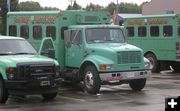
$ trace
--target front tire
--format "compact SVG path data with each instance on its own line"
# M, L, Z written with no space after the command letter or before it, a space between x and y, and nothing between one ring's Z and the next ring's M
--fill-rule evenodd
M45 100L52 100L57 96L57 92L55 93L48 93L42 94L42 96L44 99Z
M4 103L2 104L6 103L6 102L8 98L8 90L5 88L4 83L4 82L0 76L0 103Z
M101 81L99 75L99 74L95 67L91 65L90 65L86 67L84 73L84 81L83 79L84 83L84 89L87 93L95 95L95 94L99 93L101 85Z
M146 83L146 79L134 79L136 80L131 80L129 83L130 87L134 90L136 91L140 91L144 88Z

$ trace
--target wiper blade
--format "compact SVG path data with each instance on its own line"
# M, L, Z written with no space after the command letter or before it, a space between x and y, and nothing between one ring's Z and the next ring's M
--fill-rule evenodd
M8 52L6 53L0 53L0 55L14 55L16 53Z
M36 53L32 53L24 52L19 52L14 54L19 55L36 55Z

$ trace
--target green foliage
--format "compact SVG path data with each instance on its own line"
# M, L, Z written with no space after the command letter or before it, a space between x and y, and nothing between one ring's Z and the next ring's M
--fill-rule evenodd
M37 2L29 1L25 1L27 2L20 2L18 5L18 10L21 11L37 11L42 10L42 9L41 5Z
M104 9L105 8L99 5L97 5L90 3L90 5L87 5L85 10L90 11L99 11Z
M113 14L114 10L115 11L118 13L141 13L142 7L137 5L138 4L128 3L122 3L118 4L118 5L112 2L112 3L109 4L106 8L106 10L112 14Z

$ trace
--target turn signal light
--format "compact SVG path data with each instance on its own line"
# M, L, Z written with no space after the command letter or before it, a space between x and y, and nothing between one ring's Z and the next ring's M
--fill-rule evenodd
M107 69L106 65L100 65L99 68L101 70L106 70Z

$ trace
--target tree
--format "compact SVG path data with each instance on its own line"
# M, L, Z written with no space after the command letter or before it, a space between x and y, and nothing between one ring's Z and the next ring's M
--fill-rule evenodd
M0 0L0 7L1 9L0 13L0 17L2 17L2 24L0 26L0 34L1 32L4 36L6 33L6 20L8 9L7 4L7 0ZM19 0L11 0L10 3L11 11L16 11L17 9L17 7Z
M105 9L107 11L112 15L115 10L116 10L117 6L114 2L112 2L109 4L108 5Z
M70 4L67 9L68 10L81 10L83 8L78 4L77 4L76 0L75 0L72 7Z
M36 11L43 10L43 9L39 3L40 2L29 1L25 1L27 2L22 2L18 4L18 10L21 11Z
M44 7L43 10L61 10L59 8L53 7Z
M97 11L105 9L104 8L104 7L99 5L95 5L91 3L89 3L91 4L86 6L86 10L91 11Z

